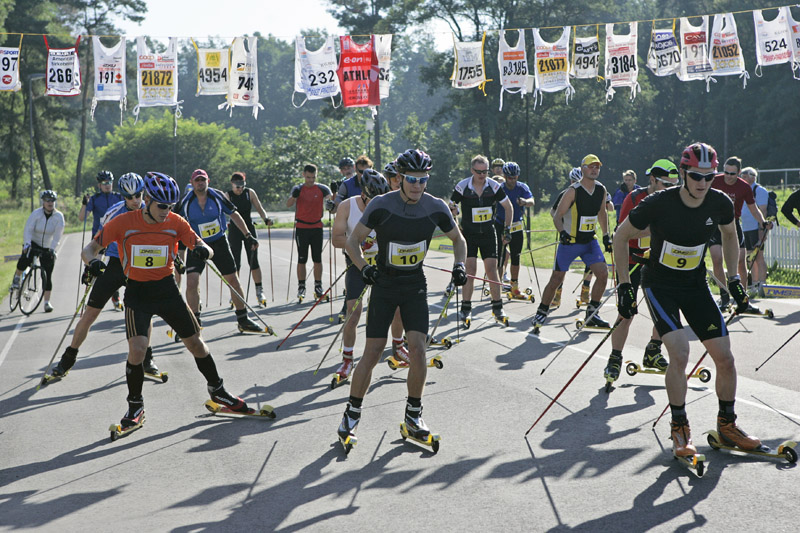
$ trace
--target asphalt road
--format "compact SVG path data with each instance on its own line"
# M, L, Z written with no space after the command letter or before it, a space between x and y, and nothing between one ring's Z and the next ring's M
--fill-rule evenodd
M581 333L542 376L542 370L573 332L578 312L569 293L579 276L569 273L563 303L536 339L529 323L537 305L517 301L506 304L512 327L504 329L490 320L489 302L476 291L473 328L456 332L454 305L439 331L462 341L450 350L430 349L444 361L444 369L428 369L424 417L442 439L439 454L399 438L406 393L403 370L391 371L384 363L376 367L358 431L359 445L346 457L335 434L348 394L348 386L330 390L331 375L340 362L336 348L316 376L313 372L338 329L329 320L342 303L319 305L278 352L276 346L312 304L287 300L291 231L272 230L275 297L261 314L279 336L240 335L215 274L201 282L206 338L228 389L252 403L274 405L278 419L229 419L211 415L204 409L205 383L186 349L172 341L162 320L154 321L152 340L157 363L171 377L167 383L145 382L144 392L147 420L142 429L112 443L107 429L126 411L124 361L126 354L123 314L106 307L92 330L66 380L34 390L74 312L78 287L80 233L66 236L58 257L52 313L10 314L4 300L0 314L0 530L76 531L95 530L136 531L547 531L552 530L623 531L729 530L794 531L799 469L784 460L738 455L710 449L702 432L714 428L717 405L713 382L692 381L686 402L695 442L709 462L703 479L672 459L667 417L650 429L667 401L661 375L623 375L611 395L604 393L602 372L611 347L606 343L529 435L523 434L601 340L603 333ZM753 369L798 330L800 300L760 302L774 310L776 319L736 318L730 328L739 374L737 410L741 426L773 447L800 436L800 385L796 338L757 373ZM639 362L651 329L645 307L634 323L623 357ZM428 268L432 321L441 309L447 274ZM268 242L262 229L260 256L270 297ZM453 257L431 251L426 262L449 269ZM704 350L693 340L691 365ZM616 312L607 305L600 314L612 322ZM541 284L550 276L547 269L537 270ZM324 281L327 287L329 256L326 249ZM523 270L522 281L539 292ZM364 346L362 323L356 353Z

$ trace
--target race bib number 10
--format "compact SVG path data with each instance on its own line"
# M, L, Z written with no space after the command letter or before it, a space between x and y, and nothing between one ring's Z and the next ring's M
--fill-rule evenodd
M703 257L705 244L693 247L686 247L680 246L664 241L659 261L663 265L674 270L692 270L698 267Z
M168 246L152 246L132 245L132 267L146 269L165 267L167 264Z
M414 244L401 244L393 242L389 242L389 253L388 255L390 266L397 268L413 268L422 263L425 257L427 249L427 244L425 240Z

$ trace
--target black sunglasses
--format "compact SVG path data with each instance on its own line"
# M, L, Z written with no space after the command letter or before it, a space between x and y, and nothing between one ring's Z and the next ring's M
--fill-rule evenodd
M716 174L715 172L706 173L702 173L693 171L686 171L686 175L690 178L696 181L704 181L709 182L713 180Z
M123 192L123 197L126 199L131 199L135 198L137 199L141 198L142 194L141 192L131 195L125 194Z
M477 174L488 174L489 170L488 169L484 170L477 170L479 169L472 168L472 171L476 173Z
M735 176L739 174L736 172L732 172L724 171L724 174L726 175Z

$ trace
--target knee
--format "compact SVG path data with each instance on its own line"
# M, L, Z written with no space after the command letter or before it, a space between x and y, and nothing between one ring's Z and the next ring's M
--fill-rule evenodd
M714 359L714 363L718 373L735 373L736 370L735 365L735 361L732 352L729 350L725 350Z
M680 368L685 368L688 362L690 350L688 345L683 345L679 346L672 346L668 347L668 353L670 361L670 366L674 366Z

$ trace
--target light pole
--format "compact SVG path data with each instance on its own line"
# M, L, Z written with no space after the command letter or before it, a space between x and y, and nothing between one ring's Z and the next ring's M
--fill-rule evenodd
M34 208L34 185L33 164L34 140L33 117L33 102L32 81L38 79L45 79L45 74L39 73L37 74L30 74L27 78L29 101L29 112L30 134L30 196L31 212Z

